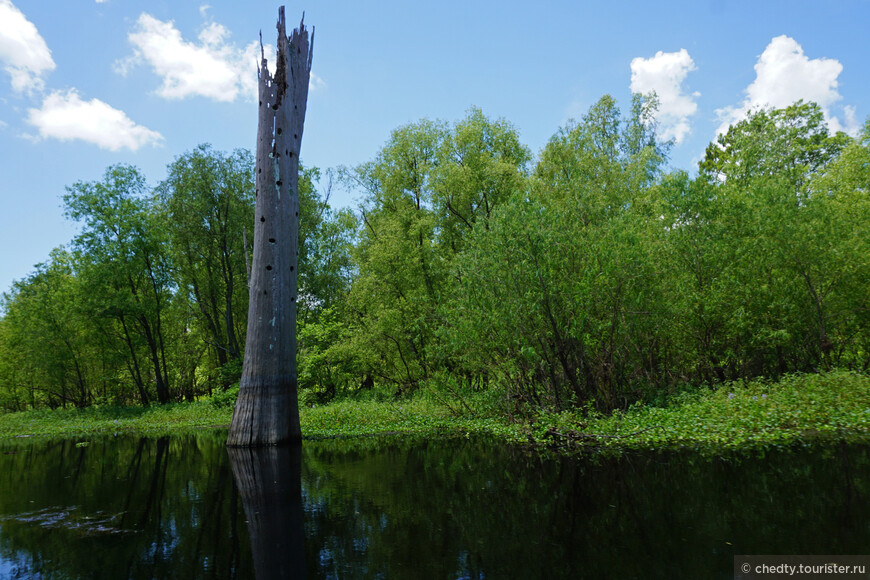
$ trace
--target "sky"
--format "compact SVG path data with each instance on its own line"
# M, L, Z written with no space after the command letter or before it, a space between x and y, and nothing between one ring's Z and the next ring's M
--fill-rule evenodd
M831 128L855 135L870 115L870 0L783 1L695 0L686 2L454 0L433 2L306 0L286 5L288 28L301 20L315 29L313 64L301 156L303 164L322 169L357 165L373 159L395 128L426 118L458 122L471 107L480 107L488 117L508 119L535 156L569 119L579 118L604 94L612 95L626 112L633 92L656 91L660 101L658 134L674 141L669 166L694 172L709 142L753 108L786 106L799 99L818 101ZM107 167L120 163L136 165L154 186L165 178L168 163L204 142L221 151L254 147L256 131L256 81L260 31L267 50L275 45L277 3L257 0L63 0L0 0L0 293L30 274L53 248L70 243L79 228L64 216L62 198L67 185L100 180ZM360 193L333 190L331 205L355 208Z

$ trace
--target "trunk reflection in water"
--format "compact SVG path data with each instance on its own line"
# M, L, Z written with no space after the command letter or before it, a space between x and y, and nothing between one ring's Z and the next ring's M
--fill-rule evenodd
M253 448L231 447L227 449L234 478L245 512L256 578L260 580L275 578L305 578L303 509L302 505L301 480L302 449L300 444L286 446Z
M712 457L692 450L570 457L550 456L481 439L410 439L405 436L304 442L302 446L227 450L225 430L158 438L112 437L46 442L0 440L0 578L468 578L732 578L735 554L867 554L870 540L870 447L837 443Z

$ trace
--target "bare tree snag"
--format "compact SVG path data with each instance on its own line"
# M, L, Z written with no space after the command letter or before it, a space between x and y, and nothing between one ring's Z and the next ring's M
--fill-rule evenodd
M228 446L253 446L274 445L301 440L297 395L296 347L297 257L298 223L298 167L313 49L313 31L310 42L303 20L288 39L285 30L284 7L279 7L276 71L272 79L261 45L262 63L259 72L259 108L256 161L256 183L257 193L246 344L240 388L227 441Z

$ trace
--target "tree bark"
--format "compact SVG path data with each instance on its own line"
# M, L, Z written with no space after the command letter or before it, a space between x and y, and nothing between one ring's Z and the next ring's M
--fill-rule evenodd
M287 38L285 30L284 10L281 6L278 18L278 41L275 77L270 75L263 56L259 77L259 115L257 141L257 192L249 312L242 378L227 442L228 446L251 446L274 445L302 440L297 399L296 349L297 255L299 198L298 193L298 163L306 106L313 46L303 22Z

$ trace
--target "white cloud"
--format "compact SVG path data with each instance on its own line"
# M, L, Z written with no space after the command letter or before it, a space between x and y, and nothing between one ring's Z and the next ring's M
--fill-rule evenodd
M844 107L845 124L832 115L832 108L842 97L838 90L838 78L843 69L842 63L834 59L825 58L811 59L806 56L801 46L793 38L783 35L772 39L755 64L756 78L745 90L746 97L740 105L716 110L722 122L717 133L727 132L728 126L745 118L750 111L762 108L784 108L799 100L816 102L822 109L831 129L857 134L859 127L855 117L854 107Z
M322 90L326 88L326 81L317 75L313 71L310 73L309 86L309 90L312 91Z
M241 48L229 42L230 31L220 23L210 22L204 25L196 41L185 40L172 21L163 22L143 12L127 38L134 47L134 54L115 63L115 71L125 76L135 65L145 62L164 80L157 93L167 99L180 99L197 96L230 103L240 97L257 100L257 67L261 60L260 45L256 40ZM311 74L310 90L325 88L323 79ZM270 68L274 70L275 54L274 47L268 44L265 49ZM207 17L209 6L204 5L199 8L203 18Z
M136 124L122 111L114 108L98 99L82 100L76 90L72 89L67 91L54 91L46 97L40 109L29 108L27 122L38 128L41 137L65 141L78 139L95 144L101 148L115 151L125 148L135 151L143 145L157 143L163 139L161 134Z
M148 63L156 74L164 80L157 93L167 99L181 99L193 96L201 96L215 100L229 102L236 99L242 87L241 73L244 69L251 70L254 65L243 67L244 52L225 42L230 33L221 24L211 23L205 26L199 35L198 42L191 42L184 39L172 21L163 22L146 13L142 13L128 39L134 48L134 56L116 63L116 70L125 75L133 65L143 61Z
M836 117L831 117L827 119L828 121L829 130L834 133L842 131L856 138L860 130L861 126L857 118L855 106L847 105L843 107L843 114L846 121L842 122Z
M51 53L37 29L10 0L0 0L0 61L11 78L12 87L17 93L31 93L42 90L44 86L44 76L55 68Z
M684 48L678 52L666 53L660 51L648 59L638 57L631 60L631 92L644 93L655 91L661 103L657 116L661 138L672 139L679 144L690 132L689 118L695 114L698 108L696 100L700 94L696 92L690 95L684 93L682 85L688 73L696 69L695 65L689 54Z

